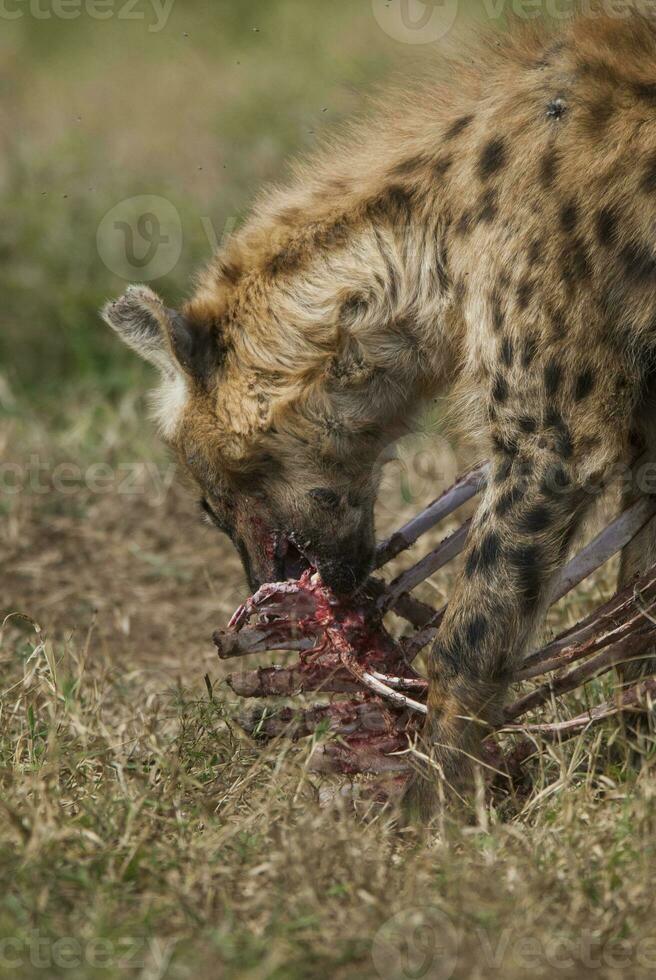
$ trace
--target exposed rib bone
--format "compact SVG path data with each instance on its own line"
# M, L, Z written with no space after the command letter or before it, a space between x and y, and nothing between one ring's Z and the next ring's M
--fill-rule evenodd
M571 691L620 664L637 658L643 653L650 640L642 633L629 635L595 655L586 659L579 665L548 681L516 701L506 709L505 716L510 721L547 702L551 697Z
M562 722L520 725L505 725L501 732L527 732L539 734L554 741L559 741L576 735L589 726L600 722L614 715L633 709L645 710L650 707L652 701L656 695L656 679L646 679L626 689L615 698L602 703L575 717Z
M257 697L280 696L289 697L308 692L337 693L356 693L361 688L347 670L308 665L287 668L280 666L262 667L247 671L230 674L225 680L234 692L241 697Z
M420 536L433 527L480 491L485 484L490 464L486 462L476 467L462 477L448 490L386 540L379 544L376 554L376 567L380 568L403 551L412 546Z
M395 578L388 586L384 604L390 605L402 594L411 590L456 557L464 548L471 524L471 520L468 520L455 531L443 540L436 548L415 564Z
M390 701L394 704L401 708L405 708L425 715L427 711L426 705L408 697L399 691L393 689L379 680L372 674L364 670L360 675L361 681L374 692Z
M393 688L409 690L415 689L416 690L426 691L428 687L428 681L420 676L409 678L386 675L376 671L371 671L371 676L375 679L384 683Z
M567 665L619 639L628 631L645 628L649 623L644 610L649 610L656 602L656 577L651 569L634 584L628 586L597 610L539 650L527 657L517 679L525 680ZM642 608L636 609L636 593L641 596Z
M268 739L279 737L298 739L314 734L320 726L327 732L345 737L358 733L361 737L369 737L402 733L404 725L402 716L394 715L376 700L355 702L335 701L328 704L319 704L303 709L285 706L280 708L258 707L237 716L238 723L253 737Z
M312 649L316 641L311 638L294 638L287 635L276 638L274 630L255 627L246 627L238 633L233 633L227 630L218 630L214 632L213 639L220 659L231 659L257 653L280 650L291 651L302 651Z
M555 603L630 542L633 538L656 513L656 498L646 497L639 500L623 512L565 565L555 577L552 587L550 603Z

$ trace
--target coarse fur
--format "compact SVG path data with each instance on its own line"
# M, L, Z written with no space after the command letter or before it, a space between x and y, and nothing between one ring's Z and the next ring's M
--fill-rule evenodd
M284 574L310 560L337 591L352 591L370 572L374 540L372 513L380 466L387 446L408 426L425 400L450 388L462 428L482 432L492 461L492 475L468 537L467 554L430 660L429 713L424 734L430 764L411 789L411 802L424 815L434 808L438 772L458 794L469 786L481 736L499 715L518 661L548 602L549 584L594 496L589 489L607 480L616 465L636 454L632 434L656 355L656 22L643 14L575 18L558 31L516 21L506 33L479 37L457 60L445 61L431 80L347 133L311 162L299 166L289 186L265 192L249 221L201 275L194 295L179 314L166 309L151 290L136 286L104 311L107 321L145 357L166 363L164 386L176 386L174 398L160 398L160 420L166 436L203 489L207 511L236 541L252 584Z

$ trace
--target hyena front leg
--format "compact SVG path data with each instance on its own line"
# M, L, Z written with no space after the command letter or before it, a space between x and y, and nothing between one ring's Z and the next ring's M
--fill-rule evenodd
M611 362L594 367L582 365L575 351L561 361L549 356L513 360L511 343L504 339L505 371L496 370L489 392L490 427L493 446L491 477L471 532L462 573L458 579L430 659L428 713L422 744L430 762L423 765L408 794L409 807L425 817L435 808L440 778L445 792L454 787L458 795L467 795L482 736L501 718L505 695L530 637L548 605L552 576L566 555L573 534L595 495L591 491L620 457L625 439L610 392L616 384L619 392L628 386ZM603 384L595 379L603 371Z
M646 492L653 492L654 476L656 472L656 379L652 379L634 414L632 430L635 434L639 455L631 471L631 478L623 493L622 506L626 508ZM653 518L623 550L618 575L618 589L627 586L656 562L656 518ZM639 764L656 730L656 712L635 715L630 721L634 736L633 764ZM623 683L630 684L656 672L656 648L651 648L643 657L618 669L619 676Z

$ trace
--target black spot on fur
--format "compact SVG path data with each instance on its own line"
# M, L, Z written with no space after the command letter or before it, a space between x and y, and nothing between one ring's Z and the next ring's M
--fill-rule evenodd
M523 597L526 606L530 608L536 604L540 597L541 585L541 561L542 557L540 549L535 545L524 545L516 547L509 553L508 557L517 574L517 586Z
M340 323L346 326L350 326L358 319L366 314L369 305L366 296L359 293L354 293L345 300L340 307L339 316Z
M474 119L473 113L468 115L464 115L455 120L445 133L444 138L447 141L454 139L466 130L470 126Z
M551 310L550 315L552 330L552 335L554 340L562 340L566 333L567 326L564 314L561 310Z
M408 220L412 209L412 196L411 192L396 184L391 184L368 202L368 211L373 220Z
M621 251L621 258L626 275L636 282L641 283L645 283L656 277L656 260L653 255L652 251L647 245L642 245L630 244Z
M529 279L523 279L519 284L517 288L517 305L520 310L525 310L528 306L532 297L534 289L534 285Z
M464 632L468 646L474 647L481 643L484 639L488 629L488 620L482 615L476 615L466 624Z
M555 359L551 359L546 365L544 371L544 378L545 388L548 396L552 397L558 392L562 379L562 367Z
M540 485L540 490L543 495L550 498L557 499L561 498L566 491L570 488L571 482L567 473L562 464L558 463L549 466L542 479Z
M548 103L546 113L548 118L558 120L562 118L566 112L568 107L564 99L559 97L552 100Z
M608 95L604 94L598 98L592 98L585 106L585 115L583 119L583 123L587 131L587 135L596 142L605 138L605 131L615 111L615 105L612 99Z
M533 473L533 464L531 460L520 456L516 461L516 467L518 474L523 477L531 477Z
M456 225L456 233L461 236L464 236L471 231L472 223L472 216L471 211L464 211L460 217Z
M512 468L512 457L507 457L502 460L497 469L494 476L494 482L498 484L504 482L510 475Z
M644 171L641 183L641 190L646 193L656 193L656 155L652 155Z
M550 405L546 410L544 418L544 425L550 428L557 428L565 424L562 415L558 409Z
M546 413L545 424L555 432L555 451L562 457L566 459L571 457L573 453L573 442L570 430L559 411L553 408L549 408Z
M495 513L498 517L504 517L524 495L524 489L518 485L507 490L501 495L497 501L494 509Z
M595 226L597 239L600 245L607 247L611 246L616 242L618 220L616 212L612 208L604 207L599 210L595 217ZM655 167L654 179L656 180L656 165ZM656 191L656 183L654 188Z
M478 172L480 179L486 180L496 173L503 169L506 163L506 147L503 139L499 137L495 137L487 143L481 152L478 165Z
M281 250L269 258L267 265L267 270L272 277L292 272L298 269L301 263L301 254L298 249L289 247Z
M401 161L394 166L390 172L392 176L405 176L414 175L419 171L428 167L431 161L430 157L424 153L420 153Z
M571 241L571 247L564 251L562 257L561 275L563 283L571 290L577 283L589 278L591 271L586 247L584 241L578 237L574 237Z
M518 528L521 532L530 533L539 533L548 528L551 523L551 515L547 507L541 504L537 504L519 517L517 523Z
M558 169L558 155L555 148L549 148L540 160L539 169L539 178L541 186L545 189L551 188L555 181Z
M513 340L507 336L502 338L500 349L500 356L502 362L506 368L510 368L512 366L514 351Z
M522 366L526 369L530 366L534 359L537 352L538 342L535 335L529 334L524 340L522 352Z
M527 259L530 266L533 267L539 264L542 260L543 246L543 242L539 239L535 238L531 243L527 255Z
M469 554L465 566L465 573L468 578L472 578L478 569L479 557L479 552L475 547Z
M594 372L590 369L586 369L578 375L575 381L574 392L574 397L577 402L582 400L590 394L594 387L595 381Z
M537 429L537 422L535 418L526 415L519 418L518 421L519 428L525 433L530 434L535 433Z
M478 205L479 210L478 212L477 221L481 223L489 223L493 222L498 212L498 208L496 200L496 196L493 191L489 190L482 195Z
M497 291L495 290L491 295L492 319L493 327L496 332L500 331L504 324L505 319L505 315L502 307L501 300Z
M563 206L560 211L560 224L563 231L567 234L572 234L577 226L578 220L578 210L577 206L574 202L570 202Z
M505 379L501 374L496 374L492 389L492 398L499 403L503 403L507 400L508 394L508 386Z
M478 548L474 547L468 557L465 568L466 575L470 578L478 572L484 573L492 569L498 561L500 554L500 542L497 533L492 530L484 536Z
M485 535L480 543L478 569L482 572L488 571L496 566L501 552L501 547L499 537L495 531L490 531Z
M652 106L656 106L656 83L634 83L632 86L632 91L636 98L647 103Z
M437 158L433 166L433 173L435 177L440 178L444 177L445 175L452 166L453 160L451 156L443 156Z
M507 439L495 433L492 438L493 445L496 452L502 454L512 457L516 456L518 452L518 447L516 441L512 439Z

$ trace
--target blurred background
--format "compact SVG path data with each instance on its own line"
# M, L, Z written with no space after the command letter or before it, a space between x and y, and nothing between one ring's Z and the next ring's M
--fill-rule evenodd
M147 391L155 382L154 371L122 346L100 320L97 310L130 282L147 281L174 307L191 291L190 277L242 220L255 193L268 182L284 178L288 157L309 150L342 119L364 108L367 93L392 75L419 72L435 54L435 45L470 8L453 0L425 5L413 0L341 0L309 6L299 0L206 3L182 0L8 0L0 12L0 191L3 219L0 228L3 309L0 336L0 423L3 610L26 612L55 631L85 629L92 618L114 653L152 650L158 662L172 647L164 638L186 621L186 648L207 655L208 629L241 598L245 580L228 544L199 525L196 503L179 482L148 418ZM445 442L420 451L410 439L405 448L415 462L391 479L395 486L381 504L381 530L399 523L406 508L415 509L455 475L457 464Z
M174 304L189 290L189 275L240 219L261 183L281 177L287 156L310 148L337 120L361 106L364 92L391 68L421 59L420 47L399 43L380 27L368 2L335 1L310 7L299 0L203 3L192 0L140 1L129 12L126 0L116 0L106 20L91 16L93 0L72 0L72 20L61 17L43 0L41 18L30 13L29 3L14 0L17 17L2 20L0 112L2 151L0 177L3 211L1 238L4 306L0 353L3 376L3 409L15 399L23 406L47 406L53 423L65 416L72 399L85 391L98 401L117 398L145 382L141 370L98 323L97 309L107 297L117 294L140 268L125 261L129 240L110 222L98 241L103 216L119 206L118 216L128 222L134 214L134 255L143 261L150 243L148 226L141 237L136 222L138 210L123 202L144 194L170 205L156 216L165 235L166 218L177 215L179 241L152 268L145 261L141 272Z

